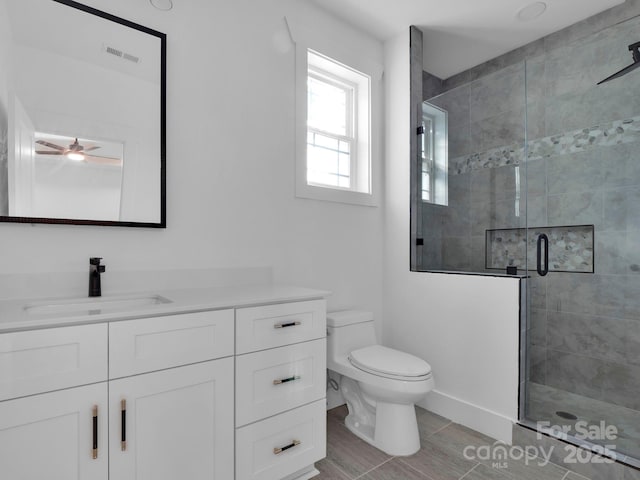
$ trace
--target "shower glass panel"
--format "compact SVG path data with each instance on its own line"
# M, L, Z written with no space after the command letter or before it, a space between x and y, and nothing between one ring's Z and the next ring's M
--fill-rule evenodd
M537 256L530 249L527 262L528 296L525 351L527 361L520 421L536 429L567 429L567 440L601 452L606 446L622 461L638 466L640 452L640 69L599 86L598 82L633 62L627 46L640 40L640 16L526 61L527 146L526 177L527 245L536 245L539 235L546 234L548 241L549 273L545 277L538 274Z
M472 81L447 88L445 80L445 93L426 99L422 106L422 121L424 132L418 143L419 147L418 190L420 199L415 207L420 214L422 246L416 248L416 270L494 274L505 275L507 266L517 267L519 275L526 271L526 245L523 233L527 224L526 215L524 162L525 128L525 63L521 62L476 78ZM444 132L445 142L438 135Z

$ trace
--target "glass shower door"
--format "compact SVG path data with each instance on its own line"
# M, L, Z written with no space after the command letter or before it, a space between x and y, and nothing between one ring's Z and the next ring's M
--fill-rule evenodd
M527 97L526 189L527 233L527 303L525 392L520 421L536 428L567 429L570 440L592 445L597 452L609 447L624 461L635 465L640 455L640 94L640 69L601 85L597 83L632 62L628 46L639 40L640 18L636 18L526 61Z

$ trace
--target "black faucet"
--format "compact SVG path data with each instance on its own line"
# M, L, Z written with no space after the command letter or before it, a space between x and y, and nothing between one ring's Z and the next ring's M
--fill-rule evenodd
M100 264L102 257L91 257L89 263L90 263L89 276L89 289L88 293L89 297L97 297L101 296L101 281L100 274L105 272L105 266Z

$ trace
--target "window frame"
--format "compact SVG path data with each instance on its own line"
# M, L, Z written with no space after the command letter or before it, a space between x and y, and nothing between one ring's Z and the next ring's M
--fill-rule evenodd
M380 170L382 93L381 79L382 75L382 67L364 58L356 51L350 51L348 47L334 44L323 35L299 35L303 31L298 29L286 18L295 44L296 64L296 112L295 197L368 206L378 206L381 187ZM361 118L357 125L358 131L364 131L365 143L360 135L356 146L359 159L363 157L365 151L368 171L364 179L360 165L356 166L357 177L353 177L354 188L348 189L307 183L307 82L309 66L308 53L316 55L361 76L367 82L366 97L360 92L357 99L358 114ZM366 119L366 129L361 122ZM360 115L361 109L365 112L364 116ZM310 34L308 29L304 34Z

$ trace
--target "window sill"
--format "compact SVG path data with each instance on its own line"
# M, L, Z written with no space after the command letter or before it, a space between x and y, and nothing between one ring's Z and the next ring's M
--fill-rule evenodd
M362 192L335 189L328 187L315 186L306 184L302 185L298 184L296 187L296 197L301 198L325 201L358 205L374 207L378 207L378 200L375 195Z

